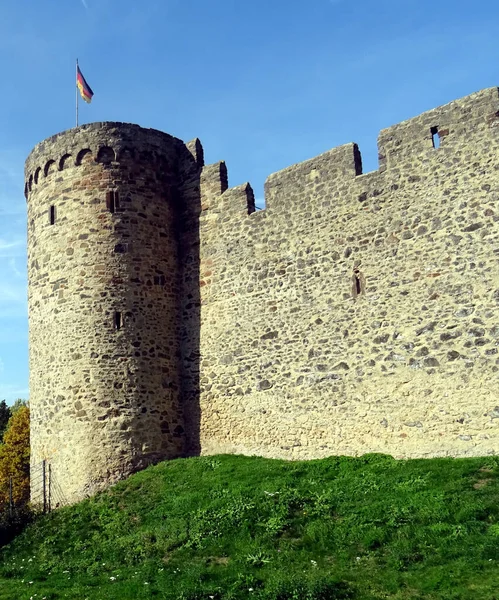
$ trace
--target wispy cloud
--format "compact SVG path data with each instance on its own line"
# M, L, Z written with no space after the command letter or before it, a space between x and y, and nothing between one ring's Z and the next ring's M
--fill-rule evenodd
M20 276L25 280L27 275L23 272L24 268L20 266L22 263L26 264L26 244L25 239L18 239L7 242L4 242L0 237L0 274L2 285L9 282L13 277L13 275Z
M9 240L0 238L0 256L18 256L20 251L24 249L25 243L24 238L19 237Z
M87 0L81 0L82 3L86 10L88 10L88 5L86 1Z
M20 271L18 267L17 268L16 260L13 256L9 261L9 265L11 269L11 270L15 275L17 278L22 279L24 280L26 276L25 272Z

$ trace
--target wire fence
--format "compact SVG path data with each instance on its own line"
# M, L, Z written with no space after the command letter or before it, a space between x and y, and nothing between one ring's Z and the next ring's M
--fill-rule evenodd
M65 504L65 500L60 483L55 476L51 464L47 461L43 461L31 468L31 505L44 513L46 513Z
M60 484L54 476L52 466L48 461L44 460L37 464L31 466L30 473L30 504L32 509L36 512L49 513L54 509L65 504L65 499ZM0 483L0 497L4 499L3 506L0 506L0 519L13 518L18 510L26 508L28 498L20 500L20 495L16 486L20 485L18 481L14 476L5 481Z

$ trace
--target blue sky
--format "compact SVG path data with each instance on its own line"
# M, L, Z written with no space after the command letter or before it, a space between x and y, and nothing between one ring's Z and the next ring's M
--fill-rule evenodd
M206 162L227 160L230 186L250 181L263 205L263 182L270 173L352 140L360 144L365 171L377 169L376 137L380 129L467 94L499 83L499 5L498 1L428 0L197 0L2 0L0 7L0 67L2 86L0 97L0 399L28 398L25 224L25 203L23 195L23 160L38 141L75 125L75 58L79 57L81 70L96 94L91 105L80 104L80 122L112 120L132 122L160 129L186 140L199 137L204 145Z

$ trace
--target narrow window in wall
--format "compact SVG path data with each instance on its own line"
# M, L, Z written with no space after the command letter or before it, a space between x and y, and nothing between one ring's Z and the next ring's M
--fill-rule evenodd
M159 285L164 286L165 284L165 276L163 275L158 275L154 276L154 285Z
M355 279L356 291L357 295L359 295L360 294L362 290L361 289L361 282L359 277L357 275ZM357 272L358 274L358 271Z
M354 268L352 279L352 296L354 299L361 295L365 295L366 286L366 282L364 274L357 268Z
M115 312L114 315L114 326L116 330L120 330L122 326L122 317L121 312Z
M49 221L50 225L54 225L55 223L55 206L51 205L49 209Z
M436 149L440 147L440 137L438 132L438 128L436 125L435 127L431 127L430 131L431 131L433 147Z
M106 203L108 210L112 213L118 212L120 207L119 202L119 193L116 191L108 191L106 195Z
M108 191L106 195L106 199L107 209L112 213L116 212L115 211L115 207L114 192L112 191Z

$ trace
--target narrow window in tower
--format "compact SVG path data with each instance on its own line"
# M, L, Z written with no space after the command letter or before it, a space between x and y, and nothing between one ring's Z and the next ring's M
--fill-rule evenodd
M54 225L55 223L55 206L51 205L49 209L49 221L50 225Z
M438 132L438 128L436 125L435 127L431 127L430 131L431 131L433 147L434 148L436 149L440 147L440 137Z
M114 326L116 330L120 330L122 326L122 317L121 312L115 312L114 315Z
M106 197L106 201L107 209L112 213L118 212L120 209L119 195L118 191L111 190L107 192Z
M107 209L112 213L116 212L115 211L115 195L114 191L108 191L106 195L106 201Z

